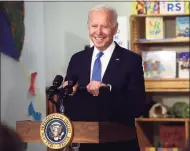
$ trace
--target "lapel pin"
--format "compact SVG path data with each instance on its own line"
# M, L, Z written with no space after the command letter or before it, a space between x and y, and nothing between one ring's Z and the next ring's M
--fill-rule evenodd
M115 59L118 61L119 61L119 58Z

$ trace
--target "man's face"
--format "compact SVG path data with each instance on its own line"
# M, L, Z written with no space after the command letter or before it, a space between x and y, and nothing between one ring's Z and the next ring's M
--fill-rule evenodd
M95 47L101 51L103 51L108 48L110 44L111 44L113 40L113 36L116 34L118 26L117 24L115 25L114 26L113 19L113 14L111 12L105 11L95 11L91 12L89 20L89 25L88 27L90 39L91 39Z

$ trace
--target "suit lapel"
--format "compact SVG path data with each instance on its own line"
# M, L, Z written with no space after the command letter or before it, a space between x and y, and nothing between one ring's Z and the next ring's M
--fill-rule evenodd
M115 73L119 73L118 71L120 70L121 62L121 54L119 50L120 48L120 47L116 42L116 46L111 57L106 70L103 77L102 82L105 83L112 83L112 82L114 79L114 75Z
M86 84L88 84L90 81L91 65L92 56L94 48L95 47L92 47L86 50L85 64L83 65L86 65L82 68L84 69L83 78L84 79Z

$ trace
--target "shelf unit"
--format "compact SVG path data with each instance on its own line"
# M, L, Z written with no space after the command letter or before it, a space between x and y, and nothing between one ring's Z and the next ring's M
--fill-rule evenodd
M148 40L138 41L138 40L133 43L136 44L168 44L170 43L175 44L173 43L177 44L186 43L190 43L190 39L188 38L172 38L172 39L158 40Z
M146 92L189 92L190 90L190 83L189 79L182 79L178 78L174 78L172 79L147 79L145 80L145 84Z
M137 135L140 147L141 148L147 147L154 146L153 138L153 134L155 130L154 128L154 124L169 123L180 123L184 125L185 129L185 139L188 140L190 133L190 119L188 118L137 118L135 121L136 131L137 129Z
M131 15L131 17L135 17L135 18L139 17L137 18L142 17L152 17L150 16L157 17L170 17L183 16L189 16L189 14L185 13L176 14L172 13L174 14L141 14L135 15Z
M155 46L160 46L158 47L167 46L178 46L182 45L185 46L189 46L190 44L190 38L183 38L167 37L163 40L138 40L141 38L145 39L145 17L151 17L149 16L159 17L163 17L165 21L166 20L170 20L175 18L178 16L190 16L189 14L156 14L152 15L131 15L130 19L131 37L131 47L132 51L137 52L135 53L141 54L141 50L147 50L148 47ZM146 92L190 92L190 84L189 79L185 79L174 78L170 79L145 79L145 82Z
M152 44L156 45L161 44L171 44L169 45L179 44L181 45L182 43L186 45L189 45L190 43L190 38L175 38L174 36L172 37L166 37L166 39L162 40L146 40L140 41L137 39L144 38L145 38L145 18L148 17L154 16L155 17L163 17L165 21L166 20L170 20L175 18L178 16L190 16L189 14L156 14L154 15L131 15L130 19L131 41L131 49L137 53L141 53L142 48L147 48L145 47Z
M190 43L190 38L175 38L175 33L168 33L166 34L166 38L163 40L145 40L145 18L148 17L152 16L157 17L163 17L165 23L165 28L172 28L169 30L174 30L175 28L168 25L173 21L174 23L175 18L178 16L190 16L189 14L154 14L152 15L131 15L130 20L131 42L131 50L139 54L141 54L141 50L149 50L149 48L158 47L158 48L165 47L180 47L182 46L189 47ZM141 117L136 119L135 122L138 138L140 147L142 148L147 147L154 147L153 138L155 131L155 123L157 126L164 123L179 123L184 125L185 129L185 139L187 140L190 136L189 137L190 131L190 119L184 118L145 118ZM165 92L166 94L171 93L179 93L179 95L181 95L180 93L184 93L184 92L188 94L190 91L190 82L189 78L183 79L185 78L167 78L163 79L145 79L145 84L146 92L148 93L152 92L156 93Z

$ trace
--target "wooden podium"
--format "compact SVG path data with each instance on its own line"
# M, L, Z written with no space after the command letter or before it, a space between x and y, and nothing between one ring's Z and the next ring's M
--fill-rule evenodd
M76 121L72 121L72 123L74 130L74 134L72 143L103 143L107 142L124 141L130 140L136 138L136 129L134 128L129 127L123 124L108 122L94 122ZM40 128L41 122L37 121L17 121L16 124L16 130L23 140L25 142L42 142L40 135ZM47 112L46 110L47 115L51 114L56 112L56 109L54 105L47 99L47 107L46 105ZM55 151L55 149L48 149L48 151Z
M101 122L72 122L74 130L74 135L72 143L101 143L117 141L124 141L129 140L135 138L135 130L134 128L130 128L124 125L115 123ZM20 121L16 122L16 130L22 138L24 142L42 142L40 135L40 126L41 122L33 121Z

